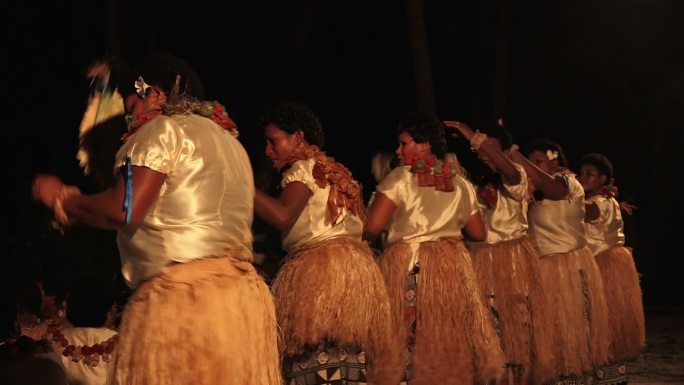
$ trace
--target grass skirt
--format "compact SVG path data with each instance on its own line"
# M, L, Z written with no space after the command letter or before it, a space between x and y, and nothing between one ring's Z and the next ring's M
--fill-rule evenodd
M404 320L410 317L412 309L406 303L408 269L411 258L411 245L403 242L396 243L386 249L379 263L386 281L392 306L394 333L403 349L410 348L411 378L410 384L460 384L486 383L501 376L505 361L490 314L483 303L477 286L469 253L462 241L454 238L445 238L436 241L422 242L419 246L419 270L415 306L415 339L409 342L410 327Z
M283 337L281 348L286 366L312 352L322 345L335 347L357 346L365 352L369 381L378 384L398 384L401 372L396 369L402 355L395 346L390 325L391 317L389 301L380 271L367 244L361 241L346 237L339 237L312 244L289 255L275 278L272 289L276 300L276 312Z
M608 313L610 333L610 348L609 357L611 361L620 361L632 358L638 354L645 344L645 325L641 291L638 273L635 266L630 249L621 246L611 248L600 253L595 257L603 279L608 307Z
M549 307L553 321L552 330L554 367L558 376L580 376L607 362L608 354L608 311L604 294L603 282L597 265L590 251L586 246L568 253L547 255L540 259L540 266L543 288L550 302Z
M492 313L496 330L499 335L509 370L509 383L542 383L555 377L550 357L553 351L549 333L553 320L549 315L548 304L541 287L538 256L529 238L526 236L516 239L495 244L477 244L471 251L474 270L485 301Z
M207 258L165 267L163 272L142 284L136 291L127 305L121 326L119 344L115 362L114 383L124 385L219 384L247 384L274 385L281 384L274 303L267 286L249 262L224 257L220 258Z

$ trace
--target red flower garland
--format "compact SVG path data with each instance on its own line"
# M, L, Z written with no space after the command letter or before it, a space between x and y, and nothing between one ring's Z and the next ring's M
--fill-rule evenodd
M435 190L440 191L449 192L454 191L454 188L452 178L456 175L456 171L451 168L448 162L445 162L437 159L434 155L427 156L429 157L421 158L417 157L409 159L406 163L406 165L411 166L410 171L418 176L418 185L422 187L430 187L434 186Z
M100 359L107 363L111 362L113 352L119 339L118 333L105 341L89 346L81 345L77 346L69 343L58 326L51 326L48 330L48 334L47 338L51 343L55 352L60 353L66 357L71 357L71 361L78 362L82 360L86 364L95 367L99 364Z
M478 202L484 204L490 209L495 209L498 198L498 189L491 183L489 183L483 187L479 188L477 194Z

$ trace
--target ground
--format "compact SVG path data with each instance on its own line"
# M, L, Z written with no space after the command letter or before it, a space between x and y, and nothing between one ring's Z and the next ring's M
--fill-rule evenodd
M647 345L639 357L628 363L628 372L630 376L630 383L643 385L678 384L684 384L684 308L666 308L652 307L646 309L646 333Z

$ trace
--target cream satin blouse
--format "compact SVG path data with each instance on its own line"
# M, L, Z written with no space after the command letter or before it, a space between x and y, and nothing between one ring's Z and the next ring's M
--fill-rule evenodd
M489 208L486 204L480 203L479 204L487 229L487 237L485 241L474 244L481 244L485 243L492 244L516 239L527 234L528 225L527 218L527 212L529 197L528 183L527 176L522 166L515 164L516 169L521 173L521 181L516 185L509 184L503 176L501 185L497 192L497 201L494 208Z
M227 131L209 119L196 115L159 116L140 127L122 146L116 156L115 168L118 173L126 155L131 157L131 165L147 167L166 175L159 197L140 223L126 226L116 233L121 256L123 277L132 288L142 281L159 273L164 266L172 262L185 262L209 256L223 256L229 253L240 260L252 261L252 240L251 227L253 216L254 192L253 175L248 157L241 144Z
M557 200L544 199L531 205L528 212L529 232L535 246L540 256L552 254L571 252L584 246L586 242L584 223L585 212L584 199L584 191L581 185L573 175L567 175L555 172L554 177L560 177L565 180L569 191L565 199Z
M433 187L418 187L417 178L410 171L410 166L396 167L377 186L377 192L386 196L397 206L390 220L387 238L388 245L401 241L410 243L413 251L413 257L410 263L409 270L418 260L417 250L420 242L435 240L445 237L463 238L461 230L465 225L470 216L479 211L475 190L471 183L459 175L453 176L454 191L450 192L438 191Z
M312 173L315 163L313 159L295 161L290 168L284 172L281 184L283 188L293 182L302 182L312 193L308 203L290 230L282 233L282 246L285 251L291 252L305 245L341 236L349 236L360 240L363 232L363 222L359 217L350 214L347 209L342 209L341 213L334 224L326 218L328 196L330 189L329 184L322 188L317 186Z
M621 246L625 244L624 224L618 202L613 198L608 198L601 195L596 195L586 200L587 205L593 203L598 206L600 213L598 218L593 221L586 223L586 232L588 245L594 255L596 255L614 246Z

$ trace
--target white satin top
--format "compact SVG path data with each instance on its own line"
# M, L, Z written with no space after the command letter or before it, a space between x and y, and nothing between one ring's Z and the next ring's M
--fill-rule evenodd
M313 176L314 159L309 159L295 161L289 169L284 172L281 182L282 188L293 182L302 182L313 194L295 223L287 232L282 232L282 247L287 252L292 252L305 245L341 236L348 236L361 240L363 229L363 221L358 217L352 214L345 208L341 208L341 213L334 224L327 219L327 203L331 185L327 184L324 188L318 187Z
M129 286L135 287L143 281L161 272L163 267L172 262L185 262L210 256L221 256L230 254L241 260L252 261L252 236L251 229L255 191L252 171L248 156L239 141L227 131L209 119L196 115L176 115L172 117L160 116L143 125L125 142L116 155L115 170L119 172L126 156L131 156L131 165L146 167L166 175L159 197L139 224L125 226L117 231L117 239L122 261L122 274Z
M531 205L528 212L529 232L539 256L561 253L567 253L583 247L586 243L584 223L585 212L583 188L573 175L568 175L561 173L555 173L554 178L562 177L568 186L568 194L565 199L557 200L544 199Z
M592 221L586 223L586 232L588 245L594 255L596 255L612 247L625 245L624 224L618 202L613 198L609 198L602 195L596 195L586 200L587 205L593 203L598 206L600 213L598 218Z
M461 230L465 225L472 214L478 212L477 200L475 190L471 183L459 175L453 176L454 191L448 192L438 191L433 187L420 187L409 166L396 167L377 186L377 192L386 196L397 206L390 220L387 241L389 245L399 241L414 243L434 240L445 237L463 238Z
M81 360L77 362L72 361L71 357L67 357L59 354L61 360L70 384L97 385L106 385L114 366L113 361L105 362L101 357L97 366L92 366L85 363ZM61 331L64 336L70 345L81 346L79 345L90 346L106 341L118 333L116 331L102 327L100 328L76 327L74 328L68 328Z
M497 201L494 208L489 208L485 203L479 203L480 209L483 215L487 230L487 237L485 241L474 244L494 244L519 238L527 234L528 225L527 218L527 211L530 194L528 188L528 179L523 167L514 163L515 168L520 172L521 177L521 181L516 185L508 183L503 175L501 177L502 182L497 192Z

